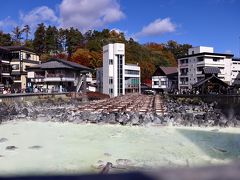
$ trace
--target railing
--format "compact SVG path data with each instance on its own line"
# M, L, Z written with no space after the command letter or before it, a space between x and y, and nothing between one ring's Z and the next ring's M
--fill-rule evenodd
M180 73L180 76L187 76L189 74L187 73Z
M181 82L178 84L183 85L188 85L188 82Z
M60 74L47 74L46 77L55 77L62 78L60 77L65 78L74 78L74 75L66 74L62 74L58 73Z

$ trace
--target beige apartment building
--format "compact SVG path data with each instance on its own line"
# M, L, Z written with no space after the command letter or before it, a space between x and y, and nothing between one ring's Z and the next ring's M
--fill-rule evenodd
M11 74L13 81L12 88L21 89L25 89L29 86L31 86L31 82L28 82L27 77L27 73L26 69L27 67L31 67L35 65L40 64L39 57L34 51L30 49L23 46L7 46L3 47L7 49L10 51L12 59L11 60L12 71Z

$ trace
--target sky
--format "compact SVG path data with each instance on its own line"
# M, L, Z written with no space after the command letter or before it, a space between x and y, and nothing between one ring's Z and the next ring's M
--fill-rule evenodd
M188 43L194 46L213 46L216 53L232 53L236 56L240 56L240 0L8 0L1 3L0 12L0 30L7 32L11 32L13 28L18 25L22 27L27 24L34 30L39 23L43 22L48 25L53 25L65 28L74 27L84 32L91 29L101 30L105 28L114 29L125 33L128 38L132 37L140 43L154 42L159 43L164 43L170 40L174 40L180 43Z

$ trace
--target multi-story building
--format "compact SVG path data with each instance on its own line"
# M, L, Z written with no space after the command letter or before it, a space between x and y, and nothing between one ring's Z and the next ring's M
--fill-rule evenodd
M172 91L172 92L178 88L177 86L178 74L177 67L165 67L159 66L154 73L152 77L152 89L153 89L158 92L162 91L166 91L168 92Z
M111 98L112 97L116 96L123 95L126 93L139 93L140 91L140 67L137 65L129 64L125 64L125 45L121 43L115 43L113 44L109 44L103 47L103 67L98 69L97 72L97 80L98 88L101 92L105 94L109 94Z
M231 84L237 87L240 87L240 58L233 58L232 61L232 66L231 70L232 70L231 80Z
M188 51L188 55L185 56L178 59L178 88L180 91L187 90L192 88L192 85L201 80L205 77L203 73L203 68L206 67L216 67L220 69L220 73L218 74L218 78L230 85L231 85L232 81L232 60L233 54L214 53L214 48L210 47L199 46L199 47L190 48Z
M11 58L10 53L6 48L0 47L0 87L1 91L0 89L1 92L4 87L9 87L12 82L11 75L10 77L11 71L10 62Z
M10 51L12 59L11 58L11 62L12 70L11 75L14 82L12 86L12 88L21 89L26 89L26 87L31 85L30 82L27 82L27 74L26 67L30 67L36 65L36 64L40 64L39 57L34 51L30 49L23 46L5 46L4 48Z
M28 74L28 78L32 85L32 88L38 87L46 91L54 92L73 91L80 91L81 87L83 87L83 82L86 81L86 85L89 90L93 90L93 87L87 84L88 83L92 82L91 69L85 66L76 63L61 59L52 58L45 62L41 64L30 67L27 68Z

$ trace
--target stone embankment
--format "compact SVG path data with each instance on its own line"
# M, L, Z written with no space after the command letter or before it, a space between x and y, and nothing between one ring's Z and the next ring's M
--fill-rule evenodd
M224 115L220 109L216 109L216 103L207 104L197 99L192 99L180 98L176 100L172 98L162 97L158 95L153 96L134 94L113 98L83 103L79 101L58 99L51 99L32 102L28 101L23 103L18 102L9 104L0 103L0 122L14 120L26 119L36 121L72 122L73 123L87 123L110 124L133 125L163 125L186 126L225 126L240 127L240 116L236 115L231 111L229 111L229 115Z

